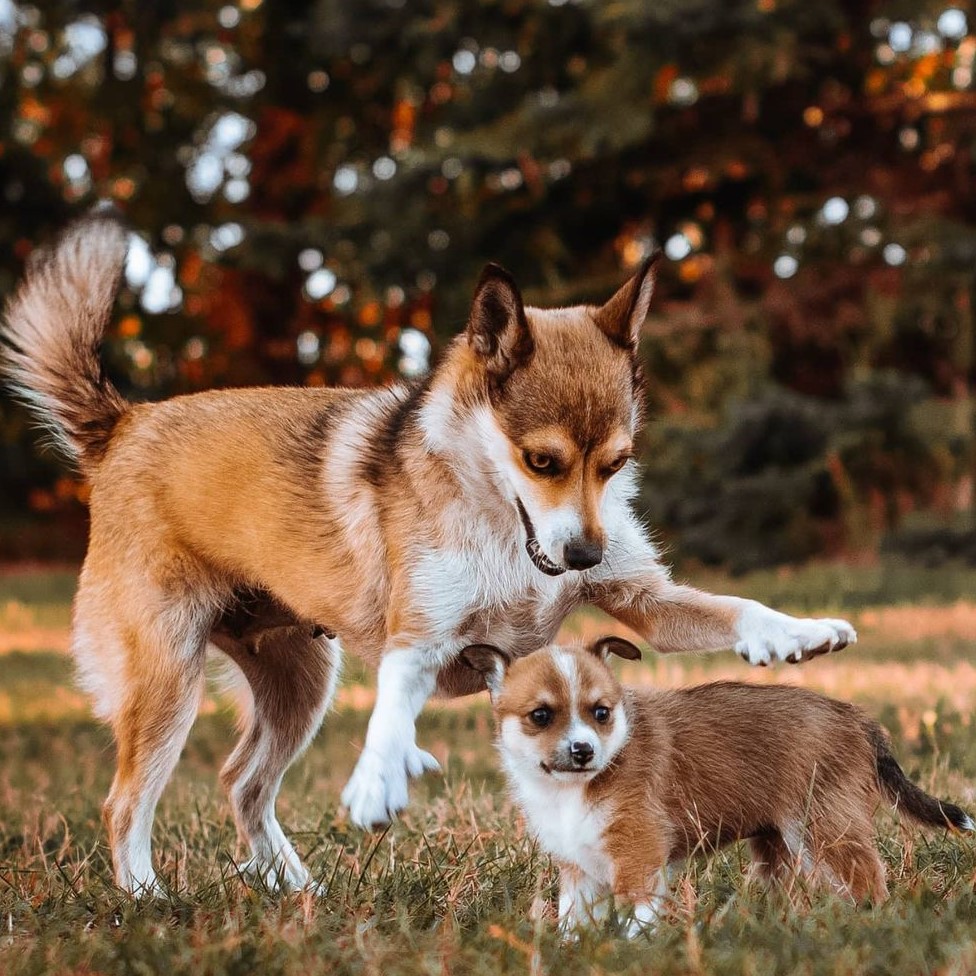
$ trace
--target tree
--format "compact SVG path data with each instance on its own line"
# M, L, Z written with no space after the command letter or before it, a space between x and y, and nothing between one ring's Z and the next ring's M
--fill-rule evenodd
M824 428L821 453L807 460L838 504L796 503L791 481L775 466L760 469L764 487L745 504L783 509L787 537L805 540L774 557L791 558L868 543L910 507L941 505L971 477L972 271L975 252L972 143L976 120L972 73L976 42L963 11L917 0L895 4L777 0L618 0L614 4L503 0L465 3L364 0L113 3L29 5L0 0L0 189L9 205L0 216L0 289L10 290L30 247L99 198L114 199L137 233L108 358L128 393L153 397L210 386L260 382L364 384L424 370L428 351L463 325L472 284L489 258L510 266L535 302L599 301L660 241L669 257L647 333L653 451L680 428L715 476L722 467L712 429L740 423L743 402L780 403L776 387L856 412L860 389L893 389L871 377L880 371L921 380L920 390L900 399L898 430L908 430L921 404L953 403L925 452L881 446L882 464L850 468L863 447L839 448ZM8 508L57 507L72 494L50 463L36 461L20 414L3 407ZM647 504L689 479L686 466L650 477ZM743 547L743 534L735 532L711 557L722 560ZM868 535L851 529L879 506L885 514ZM920 482L908 459L935 472Z

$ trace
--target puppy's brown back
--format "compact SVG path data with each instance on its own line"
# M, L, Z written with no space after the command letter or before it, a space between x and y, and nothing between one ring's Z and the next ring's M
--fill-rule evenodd
M871 733L878 727L855 707L802 689L722 682L676 691L628 691L627 701L633 733L613 773L615 779L646 784L643 793L671 825L670 858L682 857L704 844L710 848L737 838L804 827L824 816L843 818L843 806L850 806L852 818L860 819L878 802L877 756ZM594 781L595 789L613 787Z

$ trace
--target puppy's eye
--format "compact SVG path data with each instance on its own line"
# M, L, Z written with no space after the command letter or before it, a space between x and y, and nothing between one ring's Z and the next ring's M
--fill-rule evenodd
M540 707L533 710L529 715L530 720L537 728L544 728L551 724L553 718L553 714L551 709L547 707Z
M526 466L531 470L539 474L550 475L555 474L558 469L555 459L550 455L541 452L531 451L525 451L523 456Z
M593 710L594 719L600 724L604 724L609 721L611 713L610 709L608 707L601 705L597 705Z

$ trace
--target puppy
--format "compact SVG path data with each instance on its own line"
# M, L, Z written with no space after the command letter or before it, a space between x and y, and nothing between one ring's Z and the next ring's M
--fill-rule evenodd
M283 888L303 888L311 879L275 817L275 799L285 771L316 734L332 697L344 649L377 668L377 696L362 754L341 797L355 825L388 823L408 802L408 780L438 766L416 740L415 720L434 691L455 696L484 688L457 655L475 642L534 648L552 641L564 616L587 602L618 618L664 652L732 648L752 664L806 660L857 640L846 620L798 620L750 600L709 594L674 583L631 504L637 484L634 448L644 399L637 343L654 287L651 259L603 305L555 309L527 308L511 275L490 264L475 289L468 324L423 381L370 390L279 388L210 391L154 403L130 404L113 385L98 356L126 257L128 235L114 218L95 215L72 226L54 247L35 254L0 326L0 371L81 471L90 487L91 536L73 611L72 649L82 683L116 736L118 769L104 811L118 886L140 895L158 890L150 843L155 807L195 719L208 651L224 652L242 703L242 735L222 774L242 842L251 848L250 869Z
M960 807L934 799L909 780L893 757L882 729L854 706L794 687L718 682L675 691L623 688L606 664L609 653L636 660L641 652L626 640L608 636L588 648L547 647L518 660L498 648L482 645L465 649L464 660L486 678L497 721L497 742L510 786L540 844L558 863L560 874L559 920L568 930L601 915L612 898L634 909L629 935L655 923L666 899L666 866L693 853L748 838L755 863L766 879L787 880L796 870L856 900L884 901L887 892L884 869L875 847L872 816L883 799L920 824L973 832L974 822Z

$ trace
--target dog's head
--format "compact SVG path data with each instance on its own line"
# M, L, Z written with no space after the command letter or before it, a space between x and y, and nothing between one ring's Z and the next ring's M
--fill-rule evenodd
M525 307L513 278L499 266L489 265L478 284L467 329L467 340L487 391L489 408L484 415L484 435L506 490L517 509L526 534L526 547L537 569L549 575L589 569L602 561L606 539L602 510L609 480L630 460L641 411L642 389L636 346L653 291L655 255L604 305L545 310Z
M517 776L546 776L562 782L587 782L608 767L627 740L629 732L622 687L606 663L610 653L632 660L641 657L637 647L621 638L606 637L589 646L572 648L547 647L514 661L504 650L488 645L474 645L461 652L466 664L482 673L490 692L498 726L498 741L506 766Z

